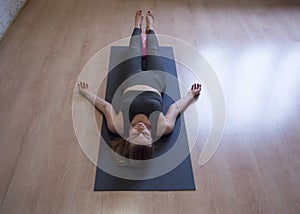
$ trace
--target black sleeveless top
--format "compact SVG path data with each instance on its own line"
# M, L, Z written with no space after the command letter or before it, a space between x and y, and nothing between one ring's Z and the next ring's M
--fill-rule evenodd
M124 121L124 137L128 137L129 133L130 126L133 119L137 114L143 114L148 117L151 127L151 135L154 143L157 139L156 135L157 131L157 125L159 116L163 109L162 98L158 93L151 91L129 91L122 95L121 110L123 115Z

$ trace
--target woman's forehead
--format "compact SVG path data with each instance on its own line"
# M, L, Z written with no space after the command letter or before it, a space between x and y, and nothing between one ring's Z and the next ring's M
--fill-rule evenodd
M151 144L152 142L152 140L143 136L144 135L139 135L133 138L128 140L129 142L134 144L143 145Z

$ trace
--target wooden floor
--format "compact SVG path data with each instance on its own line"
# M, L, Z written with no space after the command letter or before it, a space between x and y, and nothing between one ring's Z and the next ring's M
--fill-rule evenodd
M0 43L0 97L1 101L0 120L0 213L184 213L300 213L300 44L300 4L295 1L274 0L270 1L196 0L144 1L126 0L122 1L110 0L95 1L89 0L30 0ZM73 90L80 72L89 59L99 50L115 41L130 35L134 11L141 8L154 10L157 18L155 26L156 32L179 38L195 46L209 62L219 78L225 95L226 103L226 126L221 146L211 160L201 168L198 164L198 160L208 128L202 128L196 146L191 153L197 190L193 192L93 192L95 167L81 150L75 135L72 120L72 104ZM200 110L210 104L200 100L196 105ZM202 127L207 127L207 119L199 119Z

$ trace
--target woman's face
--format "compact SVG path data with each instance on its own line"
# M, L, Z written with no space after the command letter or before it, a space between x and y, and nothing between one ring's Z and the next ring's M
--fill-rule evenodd
M143 122L139 122L130 128L129 133L129 137L126 139L130 142L139 145L151 145L152 143L152 139L150 130L149 130Z

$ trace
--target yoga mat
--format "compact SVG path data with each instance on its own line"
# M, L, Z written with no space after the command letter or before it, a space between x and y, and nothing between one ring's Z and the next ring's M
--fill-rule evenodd
M105 166L110 165L116 172L130 170L126 167L119 167L114 165L110 149L108 149L110 139L114 139L117 135L110 132L107 127L105 119L103 121L101 133L102 138L100 142L98 160L98 166L96 172L94 191L167 191L190 190L195 190L194 180L190 157L188 153L189 149L188 147L186 130L182 113L177 119L175 127L172 133L162 137L159 141L154 143L155 152L154 157L160 157L170 151L176 141L181 151L188 154L179 165L167 173L157 177L144 180L128 179L120 178L110 174L102 170L105 162ZM126 65L126 61L119 63L119 59L123 58L128 52L128 47L122 46L113 46L111 48L109 68L109 72L107 80L106 96L105 99L110 102L111 102L116 90L124 80L122 77L122 69ZM172 97L176 100L180 98L179 88L177 78L177 74L172 47L160 47L160 53L165 57L161 57L166 72L176 77L176 82L168 80L165 94L163 96L164 114L174 101L167 93L172 91ZM158 165L153 164L153 165L148 164L146 167L137 167L132 171L130 173L146 174L157 170ZM159 167L164 167L163 161Z

